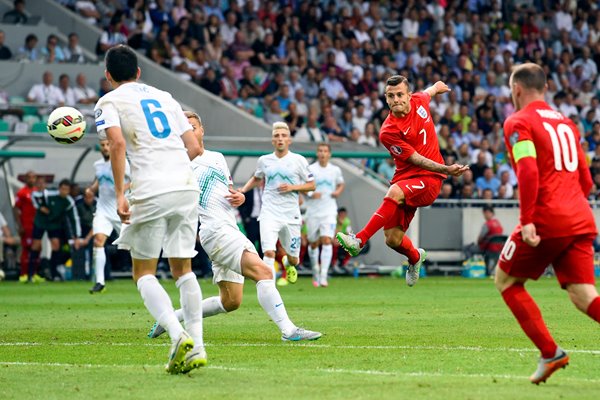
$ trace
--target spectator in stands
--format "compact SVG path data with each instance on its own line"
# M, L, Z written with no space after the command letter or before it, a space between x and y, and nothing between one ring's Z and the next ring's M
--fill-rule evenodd
M59 88L65 100L64 104L68 106L75 106L76 102L77 102L75 93L73 89L70 84L70 77L66 74L61 74L59 78Z
M301 83L304 89L306 97L309 99L313 99L318 97L320 91L319 82L317 77L317 73L315 68L311 67L307 69L305 76L301 79Z
M318 125L318 112L314 108L310 108L308 112L307 121L305 125L298 129L293 139L298 142L311 142L318 143L327 142L328 140L327 136L324 131L322 131Z
M53 74L49 71L45 71L42 79L42 83L33 85L27 96L27 101L30 102L49 105L53 107L65 105L65 99L63 94L59 88L53 84Z
M107 93L111 91L112 91L112 87L108 81L105 77L101 78L100 77L99 84L98 97L102 97L103 96Z
M211 68L206 69L204 76L200 80L199 85L206 90L214 94L215 95L219 96L221 92L221 85L217 76L215 69L211 67Z
M28 20L28 17L25 12L25 0L14 0L13 5L13 9L8 11L4 14L2 22L9 24L26 24Z
M506 170L501 172L500 179L500 186L498 190L498 199L512 199L514 196L514 187L510 181L510 172Z
M357 143L365 145L372 147L378 147L379 143L378 139L379 135L377 130L373 122L368 122L365 127L365 131L364 135L361 135L356 139Z
M483 175L476 179L475 184L478 191L479 198L482 198L483 192L484 190L489 189L492 191L493 196L496 196L499 188L501 184L500 180L494 175L493 169L489 167L485 167L484 170Z
M95 91L91 87L87 86L87 76L83 73L79 73L76 77L76 84L73 89L75 98L75 102L79 104L95 104L98 98L98 96Z
M5 44L5 32L1 30L0 31L0 60L8 60L12 58L12 52L9 47L8 48Z
M345 142L348 140L348 136L347 136L339 125L336 119L333 115L329 115L324 118L324 122L322 128L323 132L327 135L329 142Z
M335 66L329 66L327 70L327 76L321 81L320 88L324 90L328 98L332 100L341 104L345 104L349 96L338 77L337 71Z
M56 35L50 34L47 38L46 46L42 48L40 52L44 59L44 63L60 63L65 61L65 57L63 52L60 46L58 46L58 39Z
M117 45L122 44L127 44L127 37L121 32L122 24L122 16L115 14L111 19L109 25L104 30L99 38L96 50L96 54L101 57L111 48Z
M472 171L473 177L475 181L484 174L484 169L489 168L487 164L487 157L485 153L486 152L480 152L477 157L477 161L474 163L470 165L470 171Z
M92 25L96 25L102 18L101 14L96 7L95 1L91 0L76 0L75 3L75 8L78 13L84 18L85 18L88 23Z
M269 104L268 105L267 109L264 114L264 119L268 124L272 124L276 122L284 122L285 112L281 108L278 99L270 97L269 99L265 99L265 104Z
M41 57L39 50L36 47L38 42L38 38L35 34L31 33L26 36L24 46L20 47L17 54L17 61L32 62L38 61Z
M82 49L79 43L79 37L77 33L73 32L68 35L68 41L66 46L61 49L64 55L64 61L71 63L78 63L80 64L85 62L85 57Z
M381 175L385 180L390 181L391 181L394 175L396 168L394 161L392 158L387 158L382 162L380 163L377 169L377 173Z

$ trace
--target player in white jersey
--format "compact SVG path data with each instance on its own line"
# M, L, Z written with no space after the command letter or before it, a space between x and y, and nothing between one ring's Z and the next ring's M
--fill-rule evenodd
M202 295L198 282L191 268L191 258L196 254L195 245L198 214L197 205L199 193L190 161L199 154L200 148L191 127L180 106L168 93L138 82L141 73L135 52L126 45L112 47L106 54L106 78L115 89L100 98L95 107L96 124L100 137L106 135L110 144L110 156L115 186L117 211L124 225L116 242L120 248L130 249L133 265L133 278L149 312L167 330L172 342L166 371L170 373L184 373L208 363L203 342L201 301ZM176 317L170 297L155 277L157 263L161 248L169 263L178 288L186 326L186 331ZM129 199L125 198L126 149L131 169L131 182Z
M301 217L298 194L315 190L315 183L312 175L308 169L308 163L304 157L289 150L291 142L291 135L288 125L283 122L275 122L272 128L272 142L275 152L260 157L254 174L240 190L244 193L258 186L264 180L264 189L260 214L258 219L260 227L261 245L264 256L263 260L274 272L274 265L278 238L286 254L283 261L289 283L295 283L297 279L297 271L295 267L298 265L301 242Z
M207 317L236 310L242 303L244 276L256 282L258 302L280 329L284 341L317 340L322 334L297 327L288 317L285 306L275 285L273 271L261 260L254 246L238 228L234 209L244 203L246 197L240 191L234 191L229 169L222 154L204 149L203 140L204 132L200 118L195 112L185 112L193 128L202 149L202 154L193 160L193 164L201 191L198 207L200 220L200 242L212 261L213 280L219 287L219 295L204 299L202 303L203 316ZM151 339L160 336L165 330L156 322L148 335ZM182 319L182 311L177 309L178 318Z
M117 213L115 187L110 160L109 143L107 139L101 139L99 143L101 153L103 158L98 160L94 163L95 175L95 179L91 186L85 190L99 195L93 222L93 261L96 284L89 290L90 294L101 293L105 291L105 275L106 255L104 247L107 239L113 231L120 233L121 227L121 221ZM130 168L128 162L126 161L125 174L126 190L129 182Z
M309 166L309 170L313 174L316 184L316 191L307 193L305 222L307 227L308 252L313 272L313 286L317 287L321 286L328 287L328 271L331 263L333 251L333 239L335 232L337 220L337 204L336 200L344 190L345 185L341 170L338 166L329 163L331 156L331 146L326 143L322 143L317 146L317 161ZM321 246L320 261L319 257L319 246Z

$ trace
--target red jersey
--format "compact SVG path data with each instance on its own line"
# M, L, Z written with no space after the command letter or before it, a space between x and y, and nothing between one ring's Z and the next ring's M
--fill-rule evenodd
M20 210L20 222L22 227L27 230L32 229L36 211L32 201L32 193L38 189L25 186L16 193L15 207Z
M482 229L483 236L480 235L478 242L480 249L484 251L495 252L499 253L502 249L505 243L489 243L490 239L495 236L503 234L503 227L497 218L492 218L484 223L485 228Z
M397 118L390 112L380 130L380 142L387 148L394 160L396 167L395 173L391 182L394 183L400 180L418 176L435 176L445 179L446 175L426 170L406 161L415 152L437 163L445 164L440 151L436 131L429 109L430 97L427 93L421 92L412 95L410 101L411 111L402 118Z
M584 187L591 186L591 178L580 143L580 133L572 121L553 109L544 101L535 101L506 119L504 126L504 140L514 169L518 176L525 176L527 171L519 171L519 160L524 157L535 155L535 163L530 164L533 168L537 165L537 188L537 193L530 193L535 190L535 180L519 182L521 213L521 223L535 223L537 233L542 239L578 235L596 232L595 220L588 202ZM524 211L525 207L531 207L531 211Z

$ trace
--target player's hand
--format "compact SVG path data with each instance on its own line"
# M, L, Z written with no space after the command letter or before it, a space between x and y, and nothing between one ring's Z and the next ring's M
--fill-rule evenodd
M313 196L312 194L311 199L318 199L322 198L322 194L319 192L313 192Z
M284 184L280 184L278 188L278 191L283 194L284 193L288 193L293 191L293 185L288 184L286 183L282 183Z
M48 215L49 213L50 215L50 210L45 206L41 206L39 210L44 214Z
M449 166L447 166L447 174L453 176L461 176L465 171L469 170L469 165L453 164Z
M125 197L123 196L118 196L117 199L117 212L120 218L122 223L127 224L131 223L130 222L130 217L129 204Z
M234 190L230 188L229 190L229 194L224 196L229 202L230 205L234 207L238 207L244 203L245 201L245 195L239 191Z
M534 224L530 223L522 226L521 233L523 241L527 244L532 247L537 247L541 240L540 236L536 234L536 228Z
M81 247L81 242L79 238L75 238L73 241L73 247L76 251L77 250Z
M436 88L437 94L441 94L452 91L451 90L447 84L441 81L437 81L434 85L435 90Z

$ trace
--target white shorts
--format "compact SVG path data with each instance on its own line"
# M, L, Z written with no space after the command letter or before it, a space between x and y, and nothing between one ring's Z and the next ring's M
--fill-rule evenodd
M241 262L244 251L248 251L257 254L255 247L238 228L228 225L220 227L217 231L200 231L200 242L212 262L213 278L213 283L224 281L244 284L244 279L241 269Z
M301 244L301 224L294 224L268 219L261 219L259 222L262 251L275 251L278 238L283 248L289 256L299 257Z
M305 219L306 223L307 231L307 238L310 243L317 242L320 237L328 237L333 238L335 233L336 223L336 216L330 217L317 216L315 217L309 217Z
M119 237L114 243L121 249L130 250L132 258L139 259L149 259L158 258L162 249L164 258L193 258L197 253L195 249L196 235L198 220L197 206L199 197L198 191L176 191L137 201L130 205L131 223L127 225L124 224Z
M106 236L110 236L113 230L118 234L120 233L122 224L120 220L116 220L107 216L103 213L99 212L95 212L93 220L93 231L94 235L100 233Z

